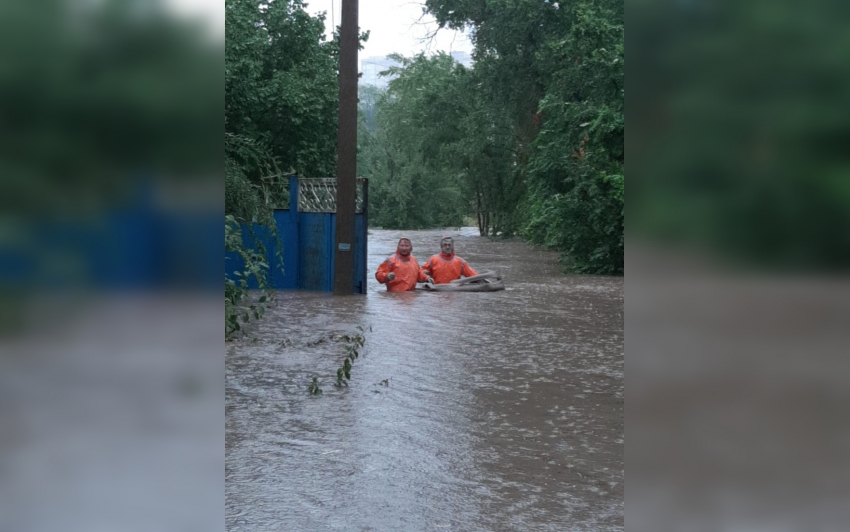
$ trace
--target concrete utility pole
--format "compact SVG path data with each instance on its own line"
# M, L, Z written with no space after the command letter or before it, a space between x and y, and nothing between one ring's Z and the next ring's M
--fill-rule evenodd
M336 241L334 260L334 295L353 295L355 203L356 182L357 130L357 59L359 40L358 13L358 0L342 0L341 13L339 86L339 117L338 140L336 223L335 227Z

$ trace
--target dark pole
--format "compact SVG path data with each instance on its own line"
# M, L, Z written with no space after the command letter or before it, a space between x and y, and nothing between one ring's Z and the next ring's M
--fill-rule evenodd
M339 102L336 221L335 230L336 235L334 263L334 295L349 295L353 293L354 284L354 245L357 123L357 58L359 42L358 13L358 0L342 0L341 13L339 85Z

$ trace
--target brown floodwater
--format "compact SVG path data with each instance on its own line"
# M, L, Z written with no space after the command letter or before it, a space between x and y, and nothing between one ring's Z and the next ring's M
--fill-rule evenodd
M302 531L325 530L380 531L623 530L624 520L624 430L623 277L568 276L561 273L555 253L537 250L521 242L484 239L472 228L443 231L369 231L369 290L366 296L335 297L319 293L279 292L277 305L239 341L226 345L226 528L230 531ZM442 234L454 235L456 252L479 271L496 270L505 278L506 291L485 293L429 292L386 293L373 277L377 266L394 251L399 236L410 236L419 264L438 251ZM345 355L342 335L355 333L357 325L366 329L364 353L353 364L350 387L334 388L335 374ZM314 374L322 381L323 395L310 396L306 390Z

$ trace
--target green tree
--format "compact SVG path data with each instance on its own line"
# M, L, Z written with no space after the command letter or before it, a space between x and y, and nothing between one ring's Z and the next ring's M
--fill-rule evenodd
M303 175L318 176L333 175L335 163L338 86L337 77L338 43L324 41L324 17L311 17L303 8L303 3L298 0L268 2L255 0L226 0L225 87L225 128L227 132L247 136L264 143L283 168L295 170Z
M461 103L456 99L455 83L466 74L446 54L430 59L421 56L411 59L394 56L404 67L390 69L399 76L391 82L386 93L378 99L373 141L366 153L361 156L360 174L371 177L370 193L371 221L375 226L412 229L439 226L462 225L464 217L469 213L469 206L456 168L449 163L451 146L460 138L459 125L451 118L458 114ZM361 131L361 135L368 139L370 135Z
M377 106L378 102L385 92L380 88L373 85L359 85L359 109L363 114L365 129L373 133L376 128L376 122Z
M623 271L624 148L623 88L623 0L582 0L564 5L536 0L427 0L426 5L442 27L472 30L475 64L471 72L454 64L447 56L402 60L386 96L378 102L377 125L367 156L361 159L373 181L373 219L389 227L426 227L445 224L469 214L476 215L481 234L520 234L533 241L562 251L565 264L577 272L616 274Z
M225 89L225 234L227 250L239 254L246 265L240 279L254 277L262 288L269 268L258 240L252 239L258 254L244 247L241 225L246 225L250 232L253 223L264 225L276 234L272 210L288 201L288 183L284 174L296 173L313 177L335 175L338 104L338 37L329 42L324 40L324 16L312 17L304 9L302 0L226 0ZM257 319L263 312L249 313L239 307L247 294L247 282L225 281L227 331L238 331L237 313L247 320L252 313Z
M529 161L529 184L527 236L533 241L561 249L575 271L599 273L622 273L624 260L624 136L623 25L614 12L595 1L583 1L563 8L571 21L569 32L564 38L548 41L545 52L540 54L542 68L550 73L546 93L539 106L542 125Z

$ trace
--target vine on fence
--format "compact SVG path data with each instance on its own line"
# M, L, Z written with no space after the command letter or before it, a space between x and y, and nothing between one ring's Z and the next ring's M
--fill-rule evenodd
M233 339L241 332L240 319L244 325L252 318L259 320L265 313L267 304L272 296L268 290L267 277L269 266L265 258L265 249L259 244L259 251L245 248L242 239L242 231L240 225L232 215L225 215L225 251L237 252L244 262L244 268L240 271L233 272L236 279L230 279L225 276L225 339ZM262 292L256 303L252 301L248 289L249 281L252 277L256 280L258 286ZM242 304L246 298L249 302L247 307Z
M234 272L234 279L225 278L225 339L230 340L239 336L243 325L251 319L259 319L265 314L267 303L274 298L267 282L270 266L267 261L267 250L254 231L255 224L267 228L274 240L275 248L274 258L270 260L276 269L283 269L282 244L273 216L274 208L288 202L288 189L275 159L264 143L247 136L225 133L224 141L225 153L225 251L238 254L244 265L241 270ZM248 289L252 276L261 291L258 301L254 301Z

